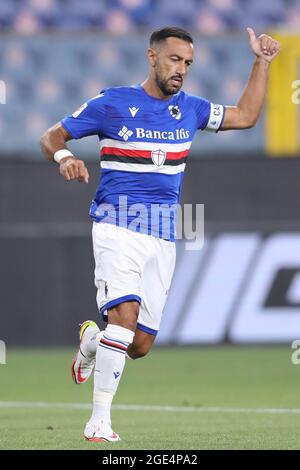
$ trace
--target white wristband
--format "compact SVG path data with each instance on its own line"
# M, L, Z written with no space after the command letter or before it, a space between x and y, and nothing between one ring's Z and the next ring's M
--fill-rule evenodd
M67 149L63 149L56 151L54 154L54 160L58 163L60 163L61 159L65 158L66 157L73 157L75 158L73 154Z

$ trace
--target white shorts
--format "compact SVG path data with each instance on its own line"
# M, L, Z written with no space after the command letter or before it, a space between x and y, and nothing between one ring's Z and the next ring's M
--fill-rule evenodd
M129 229L106 223L93 222L93 246L95 262L95 284L97 288L97 304L103 319L107 321L108 310L125 301L136 300L140 305L137 328L155 336L159 329L163 310L174 271L176 258L176 250L175 243L141 233L137 233Z

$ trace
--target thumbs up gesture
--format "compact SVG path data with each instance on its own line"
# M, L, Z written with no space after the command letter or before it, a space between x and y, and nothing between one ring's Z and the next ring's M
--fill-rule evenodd
M247 29L249 36L249 43L253 51L257 57L261 57L267 62L271 63L273 59L277 56L280 50L280 43L269 36L265 34L263 34L257 37L253 29L249 27Z

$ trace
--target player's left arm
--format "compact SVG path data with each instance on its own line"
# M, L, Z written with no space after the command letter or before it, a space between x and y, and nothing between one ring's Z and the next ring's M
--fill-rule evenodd
M252 28L247 28L249 35L249 43L251 48L256 56L248 81L239 102L236 106L226 106L225 116L222 124L220 130L241 129L249 128L254 126L260 114L263 104L266 92L270 65L273 60L278 54L280 50L280 43L264 33L257 38Z

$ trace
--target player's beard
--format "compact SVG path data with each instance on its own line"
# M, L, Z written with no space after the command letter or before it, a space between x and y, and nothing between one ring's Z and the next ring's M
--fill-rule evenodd
M155 80L157 85L163 94L166 96L172 95L178 93L178 92L182 86L183 82L179 83L180 86L176 87L172 87L168 84L169 80L170 79L165 79L161 77L157 69L156 68L155 76Z

